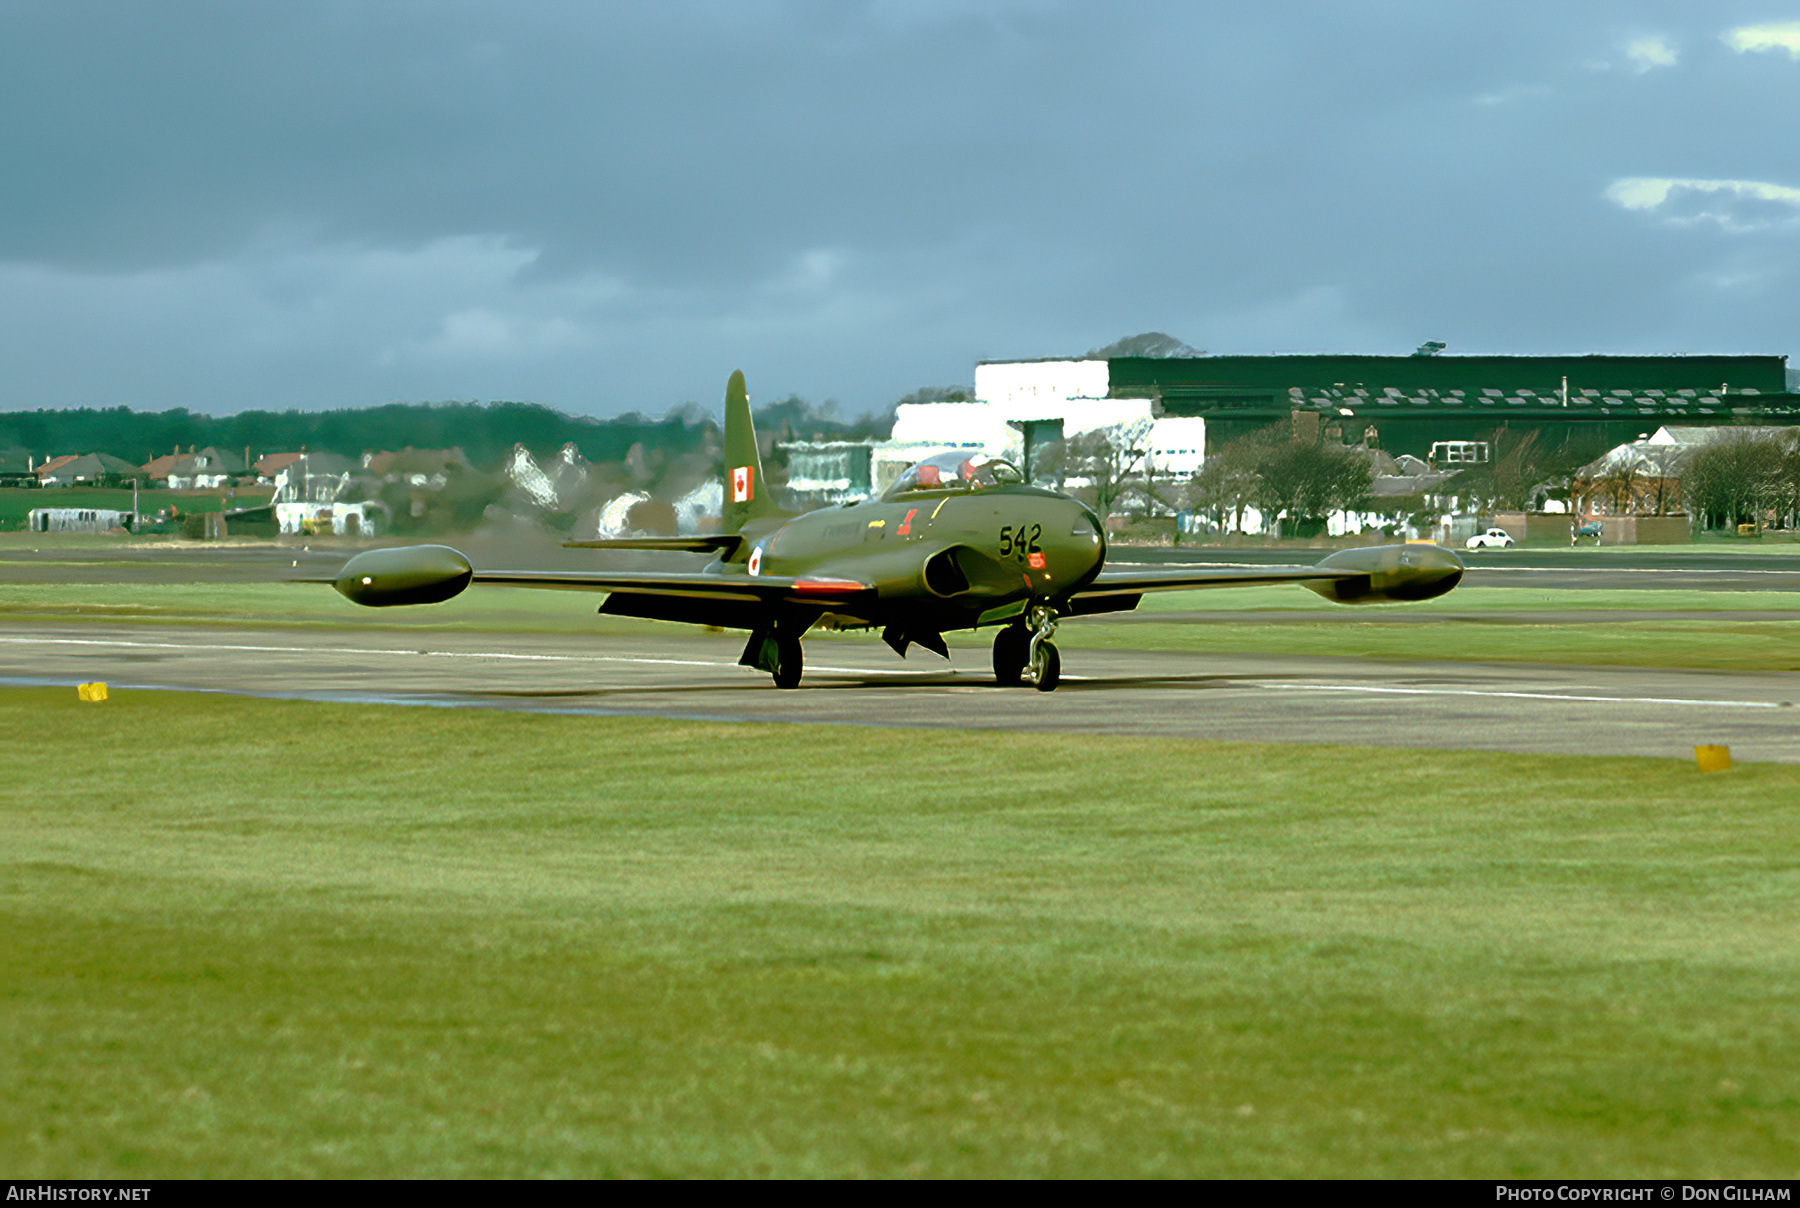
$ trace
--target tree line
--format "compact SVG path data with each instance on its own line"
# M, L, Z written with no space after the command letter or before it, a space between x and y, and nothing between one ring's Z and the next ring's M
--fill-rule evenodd
M1800 527L1800 432L1725 431L1701 446L1672 456L1659 472L1649 472L1628 460L1583 484L1588 490L1607 496L1616 512L1663 514L1684 508L1705 529L1731 529L1746 522L1783 528Z
M1157 487L1145 478L1136 484L1119 457L1117 434L1096 434L1070 464L1089 473L1096 505L1126 497L1134 488L1171 511L1185 506L1207 517L1221 531L1242 530L1244 512L1251 508L1280 523L1283 531L1308 535L1322 530L1325 517L1336 512L1359 512L1428 530L1449 510L1479 514L1536 509L1548 498L1568 498L1582 511L1589 502L1604 501L1615 514L1690 514L1704 529L1730 529L1746 522L1800 529L1800 430L1719 430L1705 444L1669 454L1658 468L1623 457L1601 473L1582 473L1604 453L1595 442L1546 443L1541 430L1501 428L1492 433L1490 461L1461 468L1454 476L1410 494L1372 496L1373 466L1370 450L1297 437L1291 424L1279 423L1223 445L1187 483Z
M69 453L106 453L137 465L180 449L215 447L259 457L266 453L304 450L359 457L363 452L406 448L460 448L473 466L495 466L518 443L543 459L571 442L592 462L623 461L636 445L676 458L702 447L717 423L696 405L687 403L657 420L633 412L609 419L570 415L539 404L524 402L444 402L323 411L246 411L226 416L210 416L179 408L154 413L124 407L0 412L0 454L7 466ZM884 438L891 429L892 413L847 419L837 416L835 404L816 405L792 395L757 409L758 426L780 439L839 439Z
M1291 424L1278 424L1225 444L1189 482L1185 496L1192 509L1208 517L1220 531L1241 531L1244 512L1253 507L1266 518L1274 518L1284 534L1313 535L1323 531L1327 516L1340 511L1361 512L1370 510L1373 466L1369 451L1297 436Z
M1075 436L1033 457L1032 477L1080 480L1079 493L1103 516L1136 500L1147 510L1198 512L1221 531L1241 530L1245 511L1253 508L1288 532L1308 534L1323 530L1326 518L1334 512L1367 510L1374 473L1369 452L1298 434L1291 423L1281 423L1224 444L1192 478L1182 483L1156 479L1148 446L1153 422L1146 419Z

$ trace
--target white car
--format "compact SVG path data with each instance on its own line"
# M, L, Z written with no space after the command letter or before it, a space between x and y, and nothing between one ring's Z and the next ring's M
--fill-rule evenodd
M1487 548L1504 548L1514 546L1516 543L1512 536L1501 528L1491 528L1484 533L1474 535L1467 540L1466 548L1472 550Z

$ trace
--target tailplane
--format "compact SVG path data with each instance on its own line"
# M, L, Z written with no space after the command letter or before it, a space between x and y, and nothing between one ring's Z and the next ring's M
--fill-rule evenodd
M765 482L743 372L733 371L727 386L724 440L724 475L723 528L726 533L736 533L749 521L764 517L781 517L789 514L775 502Z

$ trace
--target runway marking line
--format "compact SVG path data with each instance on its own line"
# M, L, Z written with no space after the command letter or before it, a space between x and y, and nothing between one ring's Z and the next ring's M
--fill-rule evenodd
M1265 690L1356 693L1431 696L1461 696L1609 704L1655 704L1687 706L1765 709L1775 709L1792 706L1782 702L1743 701L1649 697L1618 697L1509 690L1411 688L1368 685L1290 684L1261 684L1256 686Z
M212 644L139 641L115 639L32 638L0 636L0 643L27 644L51 644L126 648L302 654L351 654L494 660L600 662L707 667L735 667L740 664L719 661L629 656L535 654L512 652L469 652L390 648L315 647L242 644ZM809 665L809 671L901 676L922 674L915 670Z

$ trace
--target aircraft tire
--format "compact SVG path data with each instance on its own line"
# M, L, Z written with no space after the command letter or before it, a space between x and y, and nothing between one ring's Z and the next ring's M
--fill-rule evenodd
M1042 659L1042 667L1035 684L1036 689L1041 692L1049 692L1055 690L1060 680L1060 654L1056 647L1048 642L1043 642L1039 648Z
M1000 629L995 639L993 649L993 667L997 685L1003 687L1015 687L1021 685L1029 644L1029 633L1021 626L1008 625Z
M799 639L789 635L778 635L776 639L777 653L775 670L772 675L777 689L793 689L799 685L803 668L803 655Z

